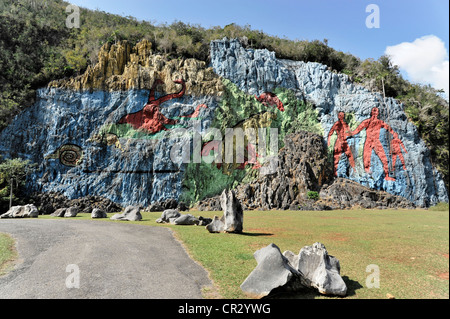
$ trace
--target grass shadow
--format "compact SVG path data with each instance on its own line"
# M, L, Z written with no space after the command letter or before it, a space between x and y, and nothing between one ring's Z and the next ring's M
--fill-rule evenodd
M275 234L269 233L254 233L244 232L240 232L242 233L238 233L236 234L247 236L272 236Z
M347 295L345 296L352 296L356 295L356 290L357 290L364 287L357 281L352 280L347 276L343 276L342 278L344 281L347 287Z
M262 299L305 299L328 298L344 298L354 296L356 295L356 290L364 287L358 282L350 279L349 279L347 275L342 277L347 287L347 292L345 296L327 295L320 294L316 289L312 288L306 288L295 291L290 290L283 287L279 287L272 290L270 294Z

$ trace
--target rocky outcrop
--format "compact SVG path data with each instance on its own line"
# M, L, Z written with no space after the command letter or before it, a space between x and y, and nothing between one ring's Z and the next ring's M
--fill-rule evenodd
M35 205L31 204L26 204L28 205L20 206L13 206L5 213L1 215L0 214L0 218L37 218L39 214L39 212Z
M145 211L152 212L161 212L165 210L176 209L179 211L185 211L189 210L189 207L183 202L179 202L175 199L173 198L169 198L169 199L159 202L154 202L145 208Z
M412 209L417 206L403 197L393 195L384 191L373 190L348 179L338 178L330 185L324 185L319 194L320 200L309 205L316 206L320 205L334 209L360 208L369 209L375 208L380 209L384 209L388 208L395 209L399 208L408 209ZM309 210L307 206L302 208Z
M100 196L88 196L71 200L64 196L58 193L48 192L50 193L35 193L30 196L30 200L35 204L39 211L43 214L50 214L54 213L58 209L64 207L75 207L75 206L79 208L79 213L91 213L93 208L97 208L108 213L113 213L121 211L122 207L112 201Z
M296 255L290 251L286 251L282 254L278 246L273 243L253 253L258 265L254 269L240 286L244 293L255 298L260 298L269 296L273 291L280 292L301 293L306 288L316 289L320 294L330 295L345 296L347 292L347 287L340 274L340 267L339 260L334 257L329 255L324 245L320 243L315 243L311 246L306 246L301 249L299 255Z
M296 208L301 204L308 200L307 193L310 191L319 191L323 185L331 181L331 172L327 158L327 154L321 136L308 132L302 131L289 134L284 139L284 148L280 149L277 158L277 167L275 173L261 176L250 183L243 183L235 188L236 196L242 204L242 207L247 210L258 209L289 209ZM203 200L199 202L197 209L202 210L218 210L220 203L220 198L216 196L212 198Z
M106 43L101 48L98 54L98 62L93 66L89 66L84 74L70 79L57 80L50 83L48 87L55 87L67 90L83 91L90 90L123 91L138 89L150 89L157 78L165 82L164 89L167 92L178 90L173 80L181 78L185 79L187 91L191 94L198 96L213 96L220 95L222 83L212 69L207 67L205 62L193 59L169 60L160 55L152 55L152 43L144 39L133 47L128 41L120 41L115 44Z
M291 205L297 205L306 200L308 191L319 191L323 184L327 183L330 179L331 172L328 165L326 151L324 147L322 138L317 134L301 131L301 132L289 134L285 139L285 147L280 150L277 158L278 162L276 173L264 176L251 183L239 185L236 190L237 196L242 202L245 209L289 209Z

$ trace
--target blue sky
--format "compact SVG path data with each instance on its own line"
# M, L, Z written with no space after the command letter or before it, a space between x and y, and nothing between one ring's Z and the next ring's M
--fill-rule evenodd
M442 42L438 49L446 52L442 61L433 61L434 68L439 68L444 61L444 70L448 61L449 41L449 2L445 0L290 0L229 0L225 1L209 0L128 0L124 1L98 0L68 0L73 4L92 9L96 9L125 16L131 16L157 24L164 23L171 23L177 20L187 23L200 25L206 28L234 23L241 25L250 25L252 29L260 30L270 35L302 40L327 39L330 46L338 50L350 53L363 59L370 58L377 59L386 52L386 48L396 46L406 42L411 43L424 37L434 36ZM375 4L379 7L380 28L367 28L366 19L371 13L366 11L366 7L371 4ZM388 51L406 54L405 48L412 48L405 45L397 50ZM409 73L402 67L403 74L408 78ZM403 54L397 61L406 60ZM427 47L430 42L425 41L422 45ZM418 59L426 58L427 54L423 57L419 56Z

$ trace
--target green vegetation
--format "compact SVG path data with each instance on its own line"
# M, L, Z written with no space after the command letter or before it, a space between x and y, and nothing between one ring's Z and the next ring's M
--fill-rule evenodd
M443 203L441 202L437 204L436 205L429 208L429 210L434 211L449 211L449 203Z
M316 200L320 199L318 198L320 197L318 192L316 191L308 191L307 195L309 199Z
M200 200L220 194L225 189L229 189L234 188L237 184L243 180L246 175L248 170L237 169L231 170L225 175L222 168L218 168L216 164L198 163L194 163L190 162L187 166L185 174L187 178L184 179L183 184L183 192L179 200L189 205L194 204Z
M327 40L302 41L270 36L261 31L252 29L250 25L240 26L234 24L206 29L198 25L192 25L177 21L171 24L155 25L147 21L138 21L132 17L127 17L81 8L80 15L80 28L68 29L65 25L68 14L64 11L68 3L61 0L36 1L32 0L3 0L0 4L0 63L0 84L2 88L0 95L0 131L9 123L15 115L35 102L35 89L46 85L49 81L83 73L88 66L96 63L98 51L103 44L126 40L133 44L143 39L149 40L155 53L163 54L171 58L186 57L209 61L209 41L226 37L239 38L246 47L256 49L265 48L274 52L278 58L324 63L334 71L347 74L350 79L373 90L386 93L386 97L394 97L404 103L406 113L409 118L418 128L420 134L430 149L432 161L444 178L447 189L449 184L448 162L449 158L448 122L449 118L449 102L441 97L441 92L428 86L409 83L400 74L397 66L393 65L388 56L382 56L378 60L370 59L362 60L350 54L335 50L329 46Z
M387 299L387 293L398 299L449 299L448 273L449 269L449 210L444 211L415 210L354 210L330 211L244 211L244 234L209 233L204 227L159 224L154 221L161 216L160 212L142 212L143 220L138 222L131 222L104 220L108 222L128 223L171 228L177 238L181 240L191 256L209 271L211 278L217 287L221 298L246 298L239 286L257 265L252 253L274 242L282 252L289 249L296 254L304 246L319 242L325 245L330 255L336 256L340 262L342 276L348 287L347 299ZM366 288L366 278L370 275L366 271L366 267L372 264L378 265L380 272L380 288ZM219 212L205 212L189 211L193 215L213 218ZM294 296L298 298L330 298L311 291L311 294ZM90 219L90 214L80 214L74 219ZM38 218L52 218L49 214Z
M0 233L0 276L6 273L9 269L12 261L16 259L17 257L17 253L15 249L15 242L13 238L6 234Z
M30 160L25 160L18 158L14 159L10 159L0 162L0 210L2 210L9 207L9 203L15 203L20 202L19 196L21 189L25 184L26 177L33 169L35 165L31 164ZM13 191L11 195L11 186Z

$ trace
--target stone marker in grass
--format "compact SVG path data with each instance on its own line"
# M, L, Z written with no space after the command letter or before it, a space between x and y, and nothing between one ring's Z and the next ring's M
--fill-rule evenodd
M214 218L210 224L205 227L210 232L227 232L242 233L243 229L243 211L242 206L240 202L237 198L235 192L232 190L224 190L221 195L220 199L220 203L223 210L223 215L219 220L219 216L214 216Z
M298 255L296 255L290 251L286 251L282 254L280 249L273 243L255 252L254 256L258 264L255 268L240 286L245 293L253 297L260 298L267 296L276 289L280 291L300 293L306 288L310 288L317 289L321 294L332 295L345 296L347 291L346 285L340 275L340 265L338 259L329 255L324 245L320 243L315 243L310 246L306 246L301 249Z

